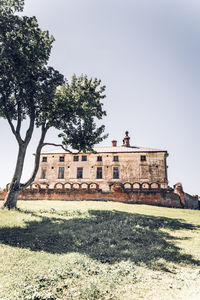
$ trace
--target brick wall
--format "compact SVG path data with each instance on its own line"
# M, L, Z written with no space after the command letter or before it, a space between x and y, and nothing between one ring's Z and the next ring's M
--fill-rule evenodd
M133 203L148 204L160 206L181 208L180 197L171 190L166 190L162 189L153 191L146 190L140 191L119 191L103 192L97 189L91 190L85 190L83 189L79 190L57 189L39 189L41 190L33 189L27 189L22 192L19 197L20 200L63 200L67 201L80 200L93 200L112 201L128 203ZM4 199L6 195L6 191L0 193L0 199Z

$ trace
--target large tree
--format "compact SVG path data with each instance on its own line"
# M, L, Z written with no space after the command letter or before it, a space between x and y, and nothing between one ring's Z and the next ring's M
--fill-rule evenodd
M18 144L18 154L14 174L5 200L3 206L9 209L16 208L17 200L19 193L33 182L38 170L41 150L43 146L50 144L55 145L54 143L49 143L45 142L45 137L48 130L52 127L61 130L59 135L62 139L62 146L67 152L69 145L73 148L79 151L92 151L93 146L105 138L103 125L98 127L96 125L96 119L100 119L106 114L103 109L101 100L105 97L104 93L105 87L101 85L100 80L94 79L88 79L86 75L78 77L74 74L70 83L64 79L63 75L53 68L48 66L48 61L53 41L53 37L49 36L48 31L42 31L39 27L35 17L20 16L15 12L22 10L24 4L23 0L0 0L0 116L7 120L12 132L14 135ZM36 148L35 161L33 172L29 179L25 183L21 183L21 179L27 148L31 140L33 132L36 127L41 128L41 135ZM26 129L25 135L22 134L25 125Z

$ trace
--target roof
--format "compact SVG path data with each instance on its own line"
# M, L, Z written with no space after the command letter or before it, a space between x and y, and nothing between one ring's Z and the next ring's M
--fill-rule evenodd
M100 153L152 153L163 152L167 153L167 151L165 150L156 149L141 147L131 147L121 146L111 147L107 146L109 147L95 147L93 148L95 152ZM69 152L65 151L62 147L55 147L54 149L50 150L46 150L42 151L42 154L64 154ZM75 154L79 151L70 148L68 149L73 153Z

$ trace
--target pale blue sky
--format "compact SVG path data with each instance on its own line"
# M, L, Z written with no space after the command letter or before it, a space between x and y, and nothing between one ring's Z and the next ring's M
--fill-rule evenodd
M168 166L168 174L170 187L179 181L183 183L184 190L192 194L200 194L200 161L199 152L200 146L199 135L200 121L199 117L200 107L200 83L200 0L71 0L25 0L26 4L24 14L36 15L42 28L49 31L55 38L50 64L64 74L69 80L74 72L78 75L82 73L94 77L100 78L107 87L106 92L105 106L108 116L103 120L110 137L102 144L109 145L112 139L117 139L120 145L126 129L130 131L132 145L164 149L169 151ZM5 121L0 119L1 133L1 150L0 163L1 167L0 182L1 187L11 180L17 150L16 143ZM37 139L36 133L34 139L29 149L24 174L24 180L28 177L32 170L33 159L32 154L35 150ZM48 136L48 141L57 142L56 132L52 129Z

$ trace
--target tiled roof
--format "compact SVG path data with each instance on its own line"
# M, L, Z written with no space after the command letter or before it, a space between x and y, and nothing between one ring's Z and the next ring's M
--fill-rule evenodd
M94 151L98 153L135 153L139 152L143 153L154 152L168 152L165 150L156 149L141 147L132 147L118 146L116 147L94 147ZM46 150L42 151L42 154L60 154L69 153L66 151L65 153L65 150L61 147L55 147L54 149L50 150ZM75 154L79 151L70 148L68 149L73 153Z

